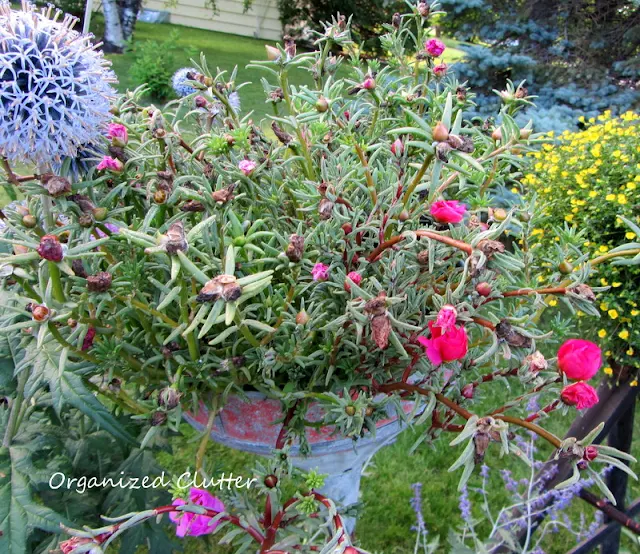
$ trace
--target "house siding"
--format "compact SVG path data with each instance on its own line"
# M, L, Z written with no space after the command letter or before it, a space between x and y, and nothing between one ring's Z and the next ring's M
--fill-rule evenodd
M164 0L147 0L144 5L146 9L170 12L169 21L174 24L270 40L280 40L282 35L282 28L279 18L279 11L277 5L277 0L254 0L249 10L243 14L243 0L217 0L216 3L219 13L214 15L211 9L207 8L204 0L177 0L176 7L169 7Z

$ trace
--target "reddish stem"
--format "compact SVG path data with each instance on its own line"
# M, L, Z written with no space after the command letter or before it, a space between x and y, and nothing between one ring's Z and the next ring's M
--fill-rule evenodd
M414 233L420 237L429 238L456 248L468 254L466 255L471 255L473 249L471 245L462 241L431 231L425 230L419 230ZM380 255L387 249L390 248L399 242L405 239L406 236L398 235L383 242L371 252L367 260L371 263L377 260Z
M493 331L495 331L495 325L490 321L486 319L476 316L472 317L472 319L475 323Z
M283 421L283 424L279 433L275 446L276 449L282 449L285 445L286 437L289 423L290 423L295 413L295 410L298 405L299 401L298 399L290 409L287 412Z

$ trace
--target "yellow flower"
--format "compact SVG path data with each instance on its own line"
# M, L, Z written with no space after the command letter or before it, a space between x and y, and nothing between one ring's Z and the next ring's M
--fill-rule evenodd
M616 199L616 195L614 194L609 194L604 198L608 201L614 201Z
M640 315L640 311L635 309L631 311L631 315L634 317L638 315L639 313Z
M629 240L635 239L636 235L634 232L629 231L630 232L626 232L625 237Z
M607 334L606 330L604 329L600 329L598 332L598 336L601 338L605 338Z
M594 190L593 190L589 192L589 197L592 198L596 197L598 194L598 192Z
M612 287L616 288L621 286L623 284L619 282L613 282L612 285Z
M604 278L601 278L600 281L602 285L602 286L606 286L608 285L608 281Z
M634 379L631 383L630 381L630 386L633 387L634 387L638 386L638 382L637 379Z
M623 205L627 203L627 199L625 195L623 194L618 194L617 199L618 203L622 205Z
M605 245L601 245L599 248L599 251L605 253L603 252L607 252L609 248Z
M607 366L608 367L603 368L604 373L609 376L613 374L613 371L611 367Z
M573 221L574 215L575 214L567 214L566 216L565 214L564 220L570 223Z
M610 318L615 320L616 319L617 319L619 314L618 313L615 309L612 309L607 312Z
M555 307L557 304L558 303L556 299L554 298L553 298L548 301L549 306Z
M600 304L600 308L602 311L606 311L610 308L608 308L608 304L604 303L602 303Z
M635 190L636 188L636 184L632 182L630 182L626 184L626 188L629 190Z
M621 339L626 340L627 340L629 336L629 332L626 330L622 330L618 335Z
M631 346L626 352L627 355L632 356L634 354L634 350Z

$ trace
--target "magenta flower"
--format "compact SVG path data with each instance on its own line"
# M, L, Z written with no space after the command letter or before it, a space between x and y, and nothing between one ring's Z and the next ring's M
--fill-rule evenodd
M392 144L390 148L392 153L397 156L401 156L404 150L404 145L401 139L397 138Z
M187 512L170 512L169 517L172 522L177 524L176 531L176 536L180 537L191 536L199 536L212 533L216 528L220 522L209 525L211 518L207 516L195 514ZM225 511L224 503L205 490L191 487L189 495L189 503L207 508L216 512L221 512ZM175 506L181 506L187 504L185 500L178 498L171 503Z
M121 147L126 145L128 141L128 133L126 128L123 124L112 123L108 125L107 138L112 141L115 146L119 146Z
M439 39L432 38L425 43L425 47L428 53L433 57L437 57L441 55L447 47Z
M246 160L246 159L239 162L238 167L246 176L250 176L253 172L257 166L256 162L249 160Z
M352 282L358 286L359 286L362 280L362 276L359 272L352 271L347 274L344 284L344 288L346 292L351 292L351 287L350 282Z
M448 68L447 64L444 62L434 66L433 69L434 74L438 77L443 77L447 72Z
M455 307L451 305L447 304L442 307L437 316L435 324L436 326L441 328L444 333L451 328L455 326L456 321L457 317L457 311Z
M430 213L438 223L459 223L463 218L467 210L465 205L456 200L442 200L433 203L430 208Z
M104 156L100 163L99 163L96 170L107 170L115 172L123 172L124 166L122 162L109 156Z
M444 362L448 362L461 359L466 356L468 348L468 338L466 330L463 326L457 327L454 325L445 332L431 320L428 324L431 334L431 339L422 336L418 337L418 341L425 349L425 353L432 364L438 366Z
M313 268L311 273L314 281L327 281L329 274L329 266L325 264L321 263L316 263Z
M376 85L376 83L372 76L368 76L363 82L361 86L365 89L367 90L371 90L375 89Z

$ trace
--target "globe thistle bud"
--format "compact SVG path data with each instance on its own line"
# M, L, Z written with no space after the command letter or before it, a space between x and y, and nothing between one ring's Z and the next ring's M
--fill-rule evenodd
M51 312L45 305L31 305L31 311L33 320L39 322L43 322L49 319Z
M110 289L112 282L112 277L110 273L102 271L96 274L87 277L87 287L89 292L98 293L103 293Z
M304 253L304 237L296 234L292 234L289 238L289 243L285 253L287 257L290 261L295 263L299 262L302 258Z
M171 387L166 387L159 392L158 399L158 407L164 407L168 410L171 410L178 406L180 402L181 395L175 388Z
M167 416L166 412L162 411L156 411L152 414L151 421L151 425L154 426L160 426L164 424L167 420Z
M62 246L57 236L53 235L45 235L40 239L40 243L37 249L37 251L41 258L54 262L58 262L62 261L64 254Z
M71 192L71 184L69 180L63 177L55 176L47 176L46 179L43 179L43 184L46 189L51 196L56 197L61 196L67 194Z
M438 122L433 129L433 139L438 142L446 142L449 137L449 132L446 126L442 122Z
M173 90L176 92L176 95L182 98L194 94L199 91L191 84L187 81L196 81L199 72L196 68L190 67L184 67L177 70L174 74L171 81Z

